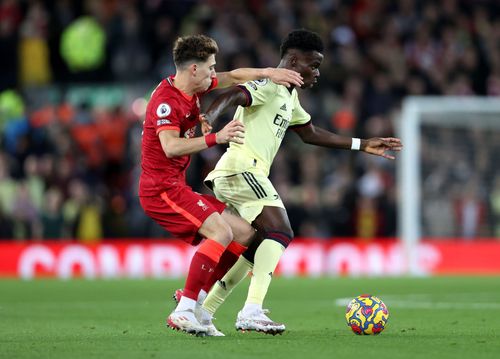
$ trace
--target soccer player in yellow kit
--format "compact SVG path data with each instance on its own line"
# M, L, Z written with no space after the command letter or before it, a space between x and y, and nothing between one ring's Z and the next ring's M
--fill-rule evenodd
M247 82L232 89L216 99L206 112L207 130L212 120L231 107L238 106L233 117L245 125L245 144L232 143L204 182L213 190L217 198L254 226L262 235L263 241L249 248L237 261L233 267L215 284L203 303L201 314L209 320L234 287L252 270L252 276L246 303L237 316L236 329L276 334L285 331L285 325L271 320L262 306L275 269L282 254L293 238L293 232L283 203L268 177L271 166L287 129L293 129L305 143L332 148L358 150L390 159L395 158L385 151L399 151L402 146L400 140L395 138L372 138L366 140L340 136L313 125L309 114L301 107L296 89L275 84L265 79ZM323 45L321 39L316 33L303 29L290 32L281 44L281 61L278 67L298 71L304 79L303 89L312 87L320 76L319 68L323 58Z

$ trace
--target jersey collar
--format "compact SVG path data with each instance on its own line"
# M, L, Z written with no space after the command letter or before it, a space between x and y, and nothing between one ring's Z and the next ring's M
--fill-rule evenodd
M180 93L187 101L191 102L193 98L194 94L193 96L190 96L174 86L174 81L175 77L173 74L166 79L167 81L170 85L172 87Z

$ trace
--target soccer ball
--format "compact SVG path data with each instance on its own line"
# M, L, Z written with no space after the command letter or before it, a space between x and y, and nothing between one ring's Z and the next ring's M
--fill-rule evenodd
M386 305L377 297L369 295L360 295L352 300L348 305L346 311L346 318L347 324L356 335L376 335L383 331L388 320L389 314Z

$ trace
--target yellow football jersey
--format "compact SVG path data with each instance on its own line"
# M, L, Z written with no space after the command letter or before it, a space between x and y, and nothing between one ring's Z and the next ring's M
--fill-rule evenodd
M290 127L304 125L310 121L310 115L301 107L296 89L290 91L284 85L278 85L267 79L248 82L239 86L246 94L248 101L246 107L238 106L233 118L242 122L245 127L245 144L231 143L226 151L217 164L214 170L207 176L206 180L212 180L218 177L227 176L248 171L261 171L268 177L270 168L284 137L286 130Z

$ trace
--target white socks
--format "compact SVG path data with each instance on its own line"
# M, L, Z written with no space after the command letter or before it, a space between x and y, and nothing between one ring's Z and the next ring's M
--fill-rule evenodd
M245 303L245 304L242 310L243 315L249 315L257 311L261 311L262 310L262 306L261 304L251 303Z
M181 311L192 310L194 311L196 305L196 301L190 298L183 296L182 296L175 310L176 312Z
M189 309L194 311L196 306L197 305L201 306L207 295L208 294L204 290L200 290L197 301L194 300L190 298L183 296L181 298L175 310L176 311L182 311L189 310Z

